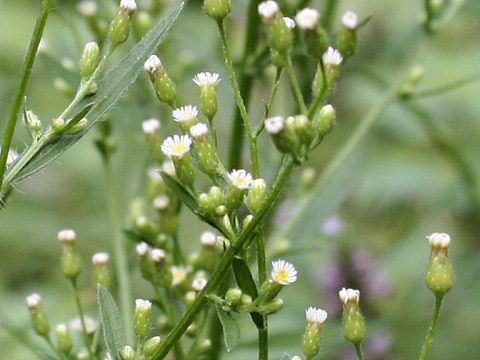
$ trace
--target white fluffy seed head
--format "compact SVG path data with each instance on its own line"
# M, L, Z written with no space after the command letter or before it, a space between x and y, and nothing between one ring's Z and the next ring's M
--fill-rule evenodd
M294 283L297 279L297 271L294 266L290 263L284 260L278 260L272 262L272 266L271 277L272 281L282 285L288 285Z
M137 9L137 5L135 1L136 0L121 0L120 3L120 9L121 9L129 13L129 14L133 14Z
M258 5L258 12L262 19L266 21L272 20L280 11L280 9L278 3L272 0L268 0L263 2Z
M347 29L354 30L357 28L359 21L358 15L354 12L352 11L347 11L343 16L342 18L342 22L343 26L347 28Z
M323 324L326 320L328 316L328 315L326 311L322 309L313 307L309 307L306 311L306 319L308 323L319 325Z
M170 198L166 195L160 195L153 200L153 205L156 210L163 211L168 209L170 204Z
M98 266L103 266L108 264L110 259L109 254L106 252L100 252L93 255L92 260L93 265Z
M152 303L148 300L140 299L136 299L135 302L136 311L147 311L151 310L152 306Z
M26 297L26 303L28 308L31 309L35 309L42 305L42 298L38 293L34 293Z
M146 242L142 242L136 245L136 252L139 257L145 257L148 253L150 249L148 244Z
M292 18L288 17L283 17L284 22L288 29L293 30L295 28L296 24L294 20Z
M77 4L77 10L83 15L87 17L91 17L96 15L98 10L98 7L96 2L95 1L91 1L85 0L86 1L82 1Z
M244 189L249 189L251 185L253 179L251 174L242 169L239 170L231 170L233 171L228 174L228 177L232 184L239 189L246 190Z
M154 136L159 134L159 129L160 131L161 124L159 120L154 118L152 118L147 120L143 121L142 125L142 129L145 135L150 136Z
M150 257L153 262L160 263L165 261L166 259L166 253L164 250L160 249L152 249L150 252Z
M298 26L303 30L311 30L315 29L318 25L319 24L320 14L318 10L311 8L307 7L298 12L295 17L295 21Z
M427 240L428 239L430 244L432 248L447 249L450 245L451 239L449 234L445 233L432 233L431 235L427 236Z
M265 128L268 133L274 135L280 133L285 127L285 120L283 117L279 116L275 116L265 120Z
M350 302L353 302L358 304L360 297L360 291L355 289L348 288L342 288L339 292L339 297L340 299L345 305Z
M144 65L144 69L148 72L152 74L162 67L162 63L159 57L155 55L151 55L145 62Z
M203 288L207 285L208 281L206 278L196 278L198 279L194 279L192 283L192 287L194 290L199 292L203 290Z
M191 126L189 130L192 137L195 138L199 138L204 136L209 133L207 132L209 131L207 125L203 123L199 123L192 126Z
M57 237L60 242L67 243L71 243L75 242L76 238L76 234L74 230L70 229L65 229L58 232Z
M192 142L190 136L186 135L178 136L180 135L174 135L173 137L169 137L162 143L161 148L163 153L168 157L181 158L190 151L190 149Z
M216 245L216 238L217 238L216 234L210 231L205 231L201 234L200 241L202 245L208 247L212 247Z
M194 83L201 87L206 86L216 85L221 81L219 73L201 72L197 74L192 79Z
M343 59L343 58L339 51L335 49L332 47L328 47L327 51L322 55L322 59L325 65L328 67L334 68L338 66L342 63Z
M174 110L173 110L172 114L173 118L176 122L182 122L189 121L195 119L198 115L198 110L196 106L192 105L186 105L188 106L183 106Z

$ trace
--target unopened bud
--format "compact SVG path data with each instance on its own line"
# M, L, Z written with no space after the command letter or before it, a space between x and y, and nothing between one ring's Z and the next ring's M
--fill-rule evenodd
M153 355L158 348L161 342L161 337L159 336L155 336L147 340L143 346L143 351L145 355L149 356Z
M144 339L148 334L150 330L151 316L152 303L150 301L141 299L137 299L135 302L136 307L135 310L134 323L135 333L140 339Z
M97 67L99 55L99 48L97 42L90 42L85 45L80 60L80 66L81 74L83 78L87 78L91 76Z
M299 139L303 144L308 145L310 144L314 137L314 133L312 124L308 118L304 115L298 115L294 117L294 124L295 132Z
M249 208L253 213L257 213L262 207L266 199L267 195L267 187L265 181L262 179L255 179L252 183L248 193L247 202Z
M204 11L211 17L215 19L220 20L224 18L230 13L231 9L231 0L204 0L203 7Z
M454 285L454 270L448 255L448 250L451 240L449 235L445 233L432 233L428 238L432 249L426 277L426 286L437 295L443 295L449 291Z
M343 315L342 320L343 324L344 336L346 340L356 345L362 342L366 335L366 330L365 321L359 309L359 301L360 293L358 290L342 288L343 289L339 292L339 296L343 304Z
M320 13L316 9L310 8L305 8L299 11L295 17L295 21L297 25L302 31L309 54L319 59L320 59L328 46L328 37L326 32L320 24Z
M71 352L72 348L72 342L68 328L65 324L58 324L55 331L56 332L57 344L58 349L63 352L63 353L68 354Z
M216 113L218 108L217 93L217 85L220 81L220 77L218 73L202 72L194 76L193 81L200 87L200 97L201 107L202 111L207 118L212 119Z
M303 351L307 359L311 359L317 355L320 349L320 345L322 329L322 324L326 321L327 317L327 312L321 309L313 307L309 307L306 311L306 320L307 322L303 338Z
M315 117L313 121L313 125L319 136L323 137L329 134L332 130L334 126L336 117L336 112L332 105L328 104L322 107L318 112Z
M105 252L101 252L93 255L92 260L92 264L94 265L95 277L95 282L96 284L100 283L108 289L111 287L111 283L110 274L108 269L109 259L109 254Z
M241 289L237 288L232 288L228 290L225 295L225 300L233 307L241 303L242 293Z
M199 341L196 346L196 351L200 354L205 354L210 351L212 347L212 343L210 339L203 339Z
M134 0L121 0L119 9L115 18L110 24L107 34L108 39L116 46L121 44L126 41L128 37L130 32L131 22L131 17L137 9L137 6Z
M42 128L42 124L40 120L32 111L28 110L27 112L26 110L26 123L34 139L35 139L40 135Z
M347 59L354 55L356 47L357 41L357 29L359 22L358 15L352 11L348 11L342 16L342 21L343 27L338 36L337 45L339 50L345 59Z
M35 293L26 297L26 302L29 309L31 314L32 323L35 330L39 335L44 337L48 337L50 328L49 324L48 319L44 310L43 306L43 302L41 296Z
M120 353L123 360L135 360L136 356L135 351L132 346L127 345L125 346L124 346Z
M156 95L159 100L173 106L174 101L177 95L176 86L172 79L170 78L163 65L159 57L155 55L151 55L146 61L144 65L145 70L147 71L149 75L155 90Z

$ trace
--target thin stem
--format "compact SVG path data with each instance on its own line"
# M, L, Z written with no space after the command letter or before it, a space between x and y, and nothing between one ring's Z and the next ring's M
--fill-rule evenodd
M412 97L413 99L417 99L421 98L434 96L441 95L447 92L449 92L470 84L479 80L480 78L480 74L475 74L464 78L442 85L433 88L420 91L414 93Z
M275 79L269 99L265 107L265 110L264 115L257 128L255 131L255 137L258 138L258 137L263 130L264 128L264 121L269 115L273 105L274 100L276 96L278 89L282 73L283 73L283 68L277 68L276 76Z
M356 343L358 344L354 344L355 349L357 356L358 360L364 360L363 355L361 347L361 343Z
M67 359L68 359L67 356L58 349L55 346L49 336L45 337L46 342L53 352L59 356L62 360Z
M267 264L266 259L265 240L265 236L262 225L260 225L260 229L257 235L257 255L258 267L259 281L261 285L266 281L267 277ZM259 328L258 330L259 360L268 360L268 318L265 314L263 317L263 328Z
M179 339L198 314L203 308L207 300L207 295L213 292L223 280L225 274L232 262L234 256L239 252L254 233L257 227L267 212L278 198L289 176L294 168L294 162L290 157L285 161L284 165L278 175L272 190L264 204L258 213L249 223L237 239L233 239L232 244L224 254L218 266L205 287L197 296L195 300L179 320L167 336L161 345L152 356L152 360L159 360L164 359L170 349Z
M321 21L322 21L322 25L328 33L329 32L330 32L332 25L332 21L334 17L336 8L337 8L339 1L340 0L326 0L323 9Z
M234 69L228 42L225 31L223 20L217 21L224 58L225 56L225 63L229 78L234 91L237 106L241 115L243 123L246 129L250 144L250 151L252 167L252 171L255 175L259 173L259 168L258 153L256 145L255 137L247 111L238 85Z
M93 355L91 347L91 343L90 339L88 335L87 328L85 321L85 316L81 302L79 294L77 282L75 279L71 279L71 283L73 290L74 296L82 330L82 335L85 347L86 347L90 357L91 358L93 359Z
M298 83L295 74L290 56L288 56L287 59L287 64L286 68L290 81L291 85L297 101L297 103L299 107L302 114L307 114L307 109Z
M129 342L133 343L134 336L131 324L133 323L131 291L131 286L125 247L125 242L121 232L121 222L117 200L117 196L110 159L104 159L103 164L104 171L107 202L108 209L111 225L111 236L113 240L114 257L118 278L119 287L120 307L122 311L124 327L126 331Z
M23 101L24 96L39 46L45 27L49 13L53 4L53 0L43 0L41 12L37 19L26 56L21 80L14 97L9 117L6 124L0 156L0 189L2 185L5 172L8 155L12 142L20 109Z
M325 99L327 93L327 89L329 85L328 82L326 75L326 71L325 66L322 60L320 60L320 65L322 73L322 87L320 93L314 101L309 110L307 116L310 120L311 119L317 110L320 105L322 104Z
M433 342L435 334L435 329L438 318L443 297L443 294L436 294L436 299L433 313L431 322L429 327L427 333L422 349L421 353L418 360L425 360L429 350Z

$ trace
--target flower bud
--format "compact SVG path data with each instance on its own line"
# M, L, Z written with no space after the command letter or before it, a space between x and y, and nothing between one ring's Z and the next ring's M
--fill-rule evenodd
M262 207L267 197L267 187L265 181L262 179L255 179L252 183L248 193L247 201L248 207L253 213L257 213Z
M227 189L226 198L226 206L229 211L234 211L238 209L242 204L244 196L246 192L250 187L252 182L252 175L248 173L242 169L240 170L232 170L228 175L228 179L230 183Z
M35 293L26 297L26 302L31 314L32 323L35 330L40 336L47 338L49 335L50 326L49 325L48 319L44 310L43 306L43 302L41 296Z
M313 307L309 307L306 311L306 318L307 322L303 338L303 352L307 359L311 359L317 355L320 349L320 345L322 328L323 324L327 318L327 312L321 309Z
M211 17L215 19L220 20L227 16L230 13L231 9L231 0L204 0L203 7L204 11Z
M219 163L216 152L215 147L210 138L207 125L203 123L199 123L192 126L189 131L194 141L194 146L197 160L200 170L212 177L216 175L218 164Z
M208 282L209 281L205 278L196 278L198 279L194 279L192 283L192 287L196 292L200 292L204 289Z
M81 55L80 62L80 67L82 78L87 78L91 76L94 72L97 66L99 57L99 48L97 42L88 42L85 46Z
M339 296L343 304L343 315L342 320L343 324L344 336L346 340L356 345L360 344L366 336L366 330L365 321L359 309L359 301L360 293L358 290L342 288L339 293Z
M81 261L78 253L76 247L76 235L74 231L69 229L59 231L57 238L62 245L62 254L61 259L62 267L62 271L65 277L75 280L81 272Z
M40 134L42 129L42 124L39 118L33 112L33 111L28 110L27 112L26 110L26 115L25 120L29 130L32 135L33 139L37 139Z
M195 350L196 348L197 353L202 355L205 354L210 351L212 347L212 343L210 339L201 339L196 345Z
M68 354L71 352L72 348L72 342L69 331L66 325L64 324L58 324L55 331L56 332L57 344L58 349L64 353L64 354Z
M52 127L56 134L63 132L63 131L65 127L65 120L60 118L59 118L52 120Z
M353 56L354 55L357 43L357 30L359 22L358 15L352 11L348 11L342 16L342 21L343 27L338 36L337 43L338 50L339 50L345 60Z
M87 118L82 118L75 124L65 131L65 133L71 135L76 134L86 129L88 125L88 121Z
M228 290L225 295L225 299L230 305L234 307L240 304L241 303L242 293L241 289L237 288L232 288Z
M144 65L145 70L147 71L154 87L157 98L161 101L173 106L175 99L177 95L176 86L172 79L169 76L161 62L158 56L152 54L146 61Z
M143 242L136 245L136 250L137 256L139 260L139 267L143 278L148 281L152 281L153 274L154 272L154 268L153 263L150 257L150 249L148 243Z
M217 85L220 81L220 77L218 73L202 72L194 76L193 81L200 87L200 96L201 108L203 113L208 119L212 119L216 113L218 108L217 93Z
M164 154L172 159L175 166L176 174L180 181L191 188L194 186L194 167L190 153L190 149L192 142L190 136L186 135L180 136L175 134L173 137L169 137L162 143L161 148Z
M157 349L160 345L161 341L161 337L159 336L155 336L147 340L143 346L143 350L144 354L148 357L154 354Z
M302 31L309 54L321 60L323 53L327 50L328 44L328 36L326 32L320 24L320 13L316 9L310 8L305 8L299 11L295 17L295 21L297 25Z
M294 127L296 135L303 144L308 145L310 144L314 137L314 133L312 124L308 118L304 115L298 115L294 117Z
M283 308L285 304L283 299L277 298L267 303L261 305L257 307L257 311L262 314L265 315L270 315L274 314L278 312Z
M290 118L287 122L283 117L279 116L275 116L265 120L265 129L271 136L277 149L283 153L289 153L294 154L297 152L299 145L298 139L294 129L293 118Z
M259 4L258 11L260 16L267 27L267 34L270 47L282 57L286 55L291 48L293 35L290 28L285 21L278 5L275 1L269 0Z
M108 269L109 259L109 254L105 252L101 252L93 255L92 259L92 263L94 267L95 277L95 284L101 284L109 290L111 286L110 274Z
M449 291L454 285L454 272L453 267L448 256L448 250L451 240L449 235L445 233L432 233L428 238L432 249L426 277L426 286L437 295L443 295Z
M135 333L140 339L144 339L148 334L150 330L151 316L152 304L149 300L138 299L135 301L136 309L135 307L134 324Z
M153 283L158 286L169 287L172 283L172 274L170 270L167 265L166 254L164 250L160 249L152 249L149 255L154 267L154 271L152 277Z
M116 16L109 26L107 34L108 39L116 46L121 44L126 41L128 37L130 32L131 22L131 18L137 8L135 0L121 0L119 9Z
M334 126L336 117L336 112L332 105L328 104L322 107L317 113L313 121L313 125L319 136L323 137L329 134L332 130Z
M123 347L120 353L121 356L123 360L135 360L136 356L135 351L132 346L127 345Z
M417 86L422 79L425 71L422 66L413 66L410 70L407 77L406 81L403 85L398 92L399 97L403 99L407 99L411 97Z
M79 352L76 357L77 360L92 360L87 350L83 350Z

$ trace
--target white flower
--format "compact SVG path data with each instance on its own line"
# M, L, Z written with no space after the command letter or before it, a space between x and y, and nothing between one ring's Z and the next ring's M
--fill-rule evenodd
M278 2L276 2L272 0L268 0L263 2L258 5L258 12L261 17L265 20L269 20L273 19L276 14L280 11L280 9L277 3Z
M28 308L30 309L34 309L39 307L42 303L42 298L38 293L34 293L26 297L26 303Z
M144 69L148 72L152 74L159 69L162 65L162 63L159 57L155 55L151 55L145 62L144 65Z
M339 297L341 300L345 305L349 302L352 301L358 304L360 296L360 291L355 289L347 288L349 289L343 288L339 291Z
M294 283L297 279L297 271L294 266L290 263L284 260L278 260L272 262L272 266L271 277L273 281L282 285L288 285Z
M136 245L136 252L139 257L143 257L147 255L150 249L148 244L146 242L142 242Z
M432 233L431 235L427 236L427 240L428 239L431 246L435 248L440 248L445 249L449 247L451 240L449 234L445 233Z
M283 117L279 116L274 116L276 117L272 117L265 120L265 128L268 133L273 135L277 134L283 130L285 126L285 120Z
M216 234L210 231L204 231L201 235L200 240L201 244L208 247L217 245L216 244L216 238L217 238Z
M168 160L162 163L162 170L170 176L172 177L176 176L176 172L175 170L174 163L173 162Z
M291 360L302 360L300 356L299 356L296 355L292 357Z
M201 87L203 86L216 85L221 81L219 73L201 72L194 76L192 80L196 84Z
M146 216L142 215L135 219L135 225L140 228L145 226L148 222L148 220Z
M93 255L92 260L93 265L98 266L102 266L108 264L110 258L108 253L104 252L100 252Z
M136 11L137 9L137 5L135 1L136 0L121 0L120 3L120 9L122 9L128 12L128 13L132 13Z
M246 171L242 169L240 170L231 170L233 171L228 174L229 181L230 180L234 186L238 188L243 190L248 189L250 188L252 181L252 176L251 174L246 172Z
M67 333L68 329L66 325L66 324L61 323L56 326L56 332L59 333L63 334Z
M288 17L283 17L283 19L288 29L293 30L295 28L296 24L294 20L292 18Z
M175 286L181 284L186 278L187 274L186 269L182 266L173 266L171 267L172 279L172 286Z
M157 119L153 118L142 122L142 129L145 135L153 136L158 134L161 126L160 121Z
M74 242L76 239L76 234L74 230L70 229L65 229L60 231L59 230L57 237L60 242L68 242L66 243Z
M355 12L349 11L348 11L343 15L342 19L342 23L347 29L354 30L357 28L358 24L359 21L358 16Z
M322 309L313 307L309 307L306 311L306 318L307 322L316 324L320 325L324 323L326 320L328 315L326 311Z
M199 292L203 290L203 288L207 285L208 281L207 279L203 278L197 278L199 279L194 279L192 283L192 287L194 290Z
M161 148L164 154L170 157L181 158L187 153L189 152L192 142L191 138L187 135L178 136L180 135L174 135L173 138L169 137L162 143Z
M336 67L342 63L343 59L343 58L339 51L337 50L332 47L328 47L327 51L322 55L322 59L325 65L328 66L332 67Z
M298 26L303 30L312 30L318 25L320 17L320 14L318 10L311 8L307 7L298 12L296 16L295 17L295 21Z
M207 125L203 123L199 123L190 127L190 133L193 138L198 138L208 134L208 130L209 132Z
M87 334L94 334L97 329L97 322L89 316L85 315L83 318L85 325ZM83 329L80 317L77 317L71 321L70 324L70 328L75 331L83 332Z
M155 209L160 211L167 210L170 204L170 200L168 196L166 195L160 195L153 200L153 205Z
M82 1L77 4L77 10L83 15L87 17L91 17L95 15L96 15L98 8L97 3L94 1L89 1L85 0L87 1Z
M136 311L147 311L151 310L152 306L152 304L150 301L142 299L136 299L135 302Z
M157 263L164 262L166 258L166 253L164 250L160 249L154 249L150 251L150 257L152 261Z
M192 120L196 118L198 114L198 110L196 106L192 105L187 105L173 110L172 115L173 117L176 122L183 122Z

